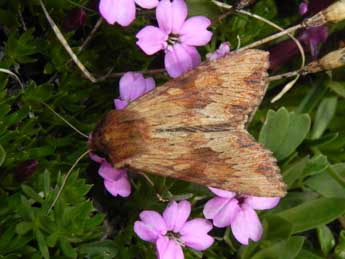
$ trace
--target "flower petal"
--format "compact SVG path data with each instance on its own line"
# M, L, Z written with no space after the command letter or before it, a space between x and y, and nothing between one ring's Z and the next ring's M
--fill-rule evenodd
M244 204L234 220L231 225L231 228L234 236L240 243L244 245L248 245L250 239L254 241L257 241L261 239L263 229L260 221L255 211L249 206L245 204Z
M175 78L192 69L199 65L201 61L201 58L199 54L195 48L193 47L188 46L179 44L175 44L174 46L168 48L165 55L165 66L169 75L174 78Z
M205 45L210 41L212 36L212 32L208 31L207 28L211 23L211 22L208 18L201 16L197 16L190 18L184 22L180 31L180 40L182 44L184 44L194 46L201 46Z
M221 228L229 226L233 221L240 209L237 199L228 199L228 200L225 204L218 212L213 218L213 225L217 227ZM223 198L218 198L221 199L225 199Z
M121 99L129 102L134 100L138 98L144 94L146 85L145 80L142 74L141 73L131 72L126 72L121 78L119 83L120 89L120 93Z
M104 180L104 185L107 191L116 197L118 195L122 197L127 197L130 195L131 191L131 186L129 182L127 174L122 174L120 178L117 180L116 181Z
M101 163L100 164L104 161L105 161L105 159L99 156L93 152L89 152L89 155L90 159L97 163Z
M117 16L116 11L116 1L118 0L100 0L99 7L99 11L103 18L110 24L114 24L116 21Z
M223 190L217 188L209 187L209 190L215 194L220 197L227 198L232 198L236 196L236 193Z
M155 211L142 211L139 216L142 221L136 221L134 225L134 230L137 235L142 239L149 242L155 242L160 235L166 233L166 229L164 221L161 215Z
M159 28L152 26L145 26L144 28L139 31L136 35L136 38L139 40L135 43L148 55L152 55L159 51L159 50L164 49L167 45L168 34L163 31Z
M128 105L128 101L126 101L119 99L114 99L114 105L116 110L121 110L127 107Z
M183 242L186 245L196 250L200 251L204 250L208 248L213 244L214 240L212 237L207 234L212 228L212 224L207 220L205 219L197 218L186 222L180 232L181 236L180 238Z
M174 240L169 240L167 237L163 236L157 240L156 245L158 255L158 259L184 259L184 256L183 251L180 245Z
M191 212L191 204L187 201L182 201L178 203L175 201L171 201L168 205L166 209L164 210L163 215L168 230L171 230L177 233L183 226L187 220Z
M162 30L168 34L172 33L177 34L179 34L179 32L187 16L188 12L187 6L184 0L173 0L172 2L169 0L162 0L157 7L156 12L156 16L159 26Z
M145 89L145 93L146 93L154 89L155 87L155 83L154 79L150 77L151 78L146 78L145 81L145 85L146 85Z
M230 52L230 44L227 42L222 42L219 47L216 51L212 53L208 53L206 56L207 59L210 60L214 60L220 58L224 56Z
M219 197L215 197L206 202L203 211L203 213L206 219L214 219L214 218L219 212L227 203L230 199L226 198Z
M127 26L134 21L136 13L136 9L134 0L116 0L116 2L118 2L116 11L117 15L117 22L122 26Z
M111 164L106 161L103 161L98 171L98 173L101 177L105 179L105 180L114 181L118 180L122 175L122 174L127 172L126 171L125 169L118 169L114 168Z
M159 1L157 0L135 0L136 3L141 7L146 9L150 9L154 8L158 5Z
M277 206L280 200L280 198L278 197L265 197L248 196L245 200L245 204L249 205L252 208L256 210L264 210L271 209Z

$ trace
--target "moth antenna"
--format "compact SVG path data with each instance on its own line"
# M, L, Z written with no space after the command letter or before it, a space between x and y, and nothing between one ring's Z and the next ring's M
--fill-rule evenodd
M81 131L76 127L68 121L62 116L58 113L52 108L47 104L44 102L40 102L45 106L55 115L63 121L70 127L80 135L83 136L83 137L88 139L89 138L88 135L87 135Z
M91 150L88 150L81 155L80 155L70 168L66 174L64 178L60 188L57 194L49 208L47 212L47 216L48 215L55 205L61 195L62 192L66 184L69 177L73 170L76 166Z

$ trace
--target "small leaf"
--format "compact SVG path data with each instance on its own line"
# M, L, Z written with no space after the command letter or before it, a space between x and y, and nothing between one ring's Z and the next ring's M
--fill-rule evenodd
M345 231L343 230L340 232L338 244L335 249L334 251L335 257L337 259L345 259Z
M334 246L335 245L335 241L332 233L330 229L325 225L322 225L317 228L318 237L321 248L322 251L325 256L327 256Z
M30 186L22 184L21 187L23 191L27 196L36 201L40 203L43 203L43 198L39 195L37 194L35 190L33 190Z
M282 175L283 175L284 182L289 186L287 187L291 187L296 180L300 177L303 176L303 173L308 161L308 157L306 157L302 159L291 165L287 169L283 171Z
M48 247L44 236L40 230L36 230L36 238L38 243L38 247L42 255L45 259L49 259L50 258L49 253Z
M300 253L299 253L295 259L326 259L323 257L321 257L305 249L301 249Z
M327 86L328 87L334 91L335 93L344 98L345 98L345 82L328 81L326 84Z
M25 221L18 223L16 226L16 233L20 235L24 235L32 229L32 227L33 227L31 222L26 222Z
M293 112L289 113L284 107L275 112L270 110L267 115L266 120L260 132L259 138L259 142L263 144L266 148L270 149L278 160L282 160L286 158L295 151L298 146L300 145L307 135L309 131L310 127L310 119L309 115L305 114L297 114Z
M335 97L327 97L322 100L318 108L316 113L315 120L312 130L311 137L313 139L317 139L321 137L327 128L335 113L337 105L337 98Z
M303 245L304 241L304 237L292 237L287 240L281 241L261 250L252 257L252 259L294 259L301 249Z
M267 231L264 232L265 234L264 240L274 240L276 241L286 239L291 235L292 231L292 224L288 221L278 216L273 215L275 216L270 216L265 218L265 222L267 222Z
M345 213L345 199L335 198L318 198L320 199L311 200L297 206L281 212L277 214L279 216L289 221L293 226L293 233L297 233L315 228L323 224L327 224L335 219Z
M68 257L75 258L77 257L77 253L76 251L71 245L68 240L64 239L60 239L60 245L61 249L65 256L66 255Z
M6 158L6 152L0 143L0 168L4 162Z

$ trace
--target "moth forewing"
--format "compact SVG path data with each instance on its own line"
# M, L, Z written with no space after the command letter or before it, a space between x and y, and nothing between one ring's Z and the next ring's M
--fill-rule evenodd
M105 153L113 164L117 167L126 166L138 170L179 179L249 195L264 196L285 196L285 186L281 179L276 162L270 151L266 150L251 137L245 128L248 118L256 109L264 96L267 86L268 53L260 50L248 50L242 52L230 54L223 58L204 64L176 79L170 81L130 104L125 110L110 112L93 133L92 149Z

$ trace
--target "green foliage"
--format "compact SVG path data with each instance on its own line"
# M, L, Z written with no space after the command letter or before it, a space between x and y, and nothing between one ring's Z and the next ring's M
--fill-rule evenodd
M49 210L62 184L67 171L79 156L87 150L87 139L80 136L47 108L45 103L86 134L92 131L105 112L111 109L113 100L118 94L118 78L114 75L93 85L87 80L73 63L49 26L37 0L24 1L16 0L10 1L0 0L0 68L15 72L23 82L24 88L6 73L0 73L0 258L155 258L154 246L139 239L133 231L133 225L142 209L162 211L167 205L159 199L189 199L193 204L193 217L201 217L203 205L211 195L206 188L177 180L150 175L154 187L138 174L130 173L133 192L129 198L115 198L105 191L102 180L97 173L98 166L86 159L82 160L72 172L55 206ZM295 87L277 103L271 105L270 100L284 85L286 81L272 83L262 104L250 126L250 130L260 143L272 151L277 160L288 189L288 194L275 209L258 213L264 226L263 238L258 242L252 242L247 246L240 246L233 237L230 229L214 229L211 234L218 240L210 249L200 253L184 248L186 258L293 259L345 258L345 233L344 229L345 196L345 78L342 70L308 76L298 81ZM138 19L130 27L110 26L104 21L83 51L78 51L100 17L89 1L47 0L45 4L49 12L81 61L98 78L112 72L138 71L163 67L162 55L147 56L135 46L135 34L145 25L153 22L154 12L146 10L138 13ZM275 29L250 17L234 14L218 20L223 11L208 1L187 0L190 15L207 15L213 19L212 29L214 36L209 46L199 49L202 54L215 49L222 41L229 41L234 49L273 33ZM285 27L293 24L300 18L297 12L299 1L287 1L290 11L283 10L284 1L259 0L250 7L251 11ZM77 7L83 8L87 14L86 24L70 31L65 24L71 10ZM34 168L25 167L27 160L38 161L38 166ZM330 27L333 39L337 39L337 31L343 26ZM323 54L334 48L327 43L322 49ZM169 79L163 75L157 75L158 82L164 82ZM281 71L291 70L293 62L283 67ZM226 1L232 5L236 1Z

